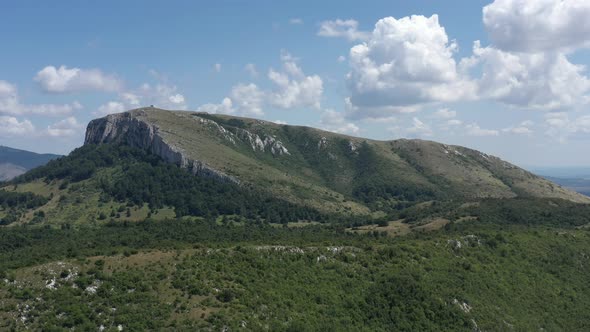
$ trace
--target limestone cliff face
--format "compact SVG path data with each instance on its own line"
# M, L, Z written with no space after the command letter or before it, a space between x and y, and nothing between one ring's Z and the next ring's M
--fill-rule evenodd
M199 122L204 125L210 126L212 128L225 140L235 145L237 142L241 142L250 145L253 151L269 152L276 156L290 155L290 153L281 141L272 136L264 135L261 136L248 130L240 128L234 128L232 131L225 128L215 121L203 118L200 118Z
M159 156L166 161L187 169L197 176L211 177L223 181L239 183L239 180L212 168L202 161L188 158L182 149L168 143L160 133L158 126L144 120L145 111L139 110L135 111L108 115L102 118L92 120L88 125L85 138L85 144L101 144L115 142L124 144L149 151L154 154Z

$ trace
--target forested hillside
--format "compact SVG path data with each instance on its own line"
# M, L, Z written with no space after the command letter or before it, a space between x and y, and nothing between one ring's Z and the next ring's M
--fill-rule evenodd
M89 123L86 135L86 144L121 143L148 151L195 174L215 177L228 181L247 184L297 204L308 206L327 213L340 213L345 210L358 215L367 214L370 210L387 212L409 202L432 200L527 197L551 197L590 203L589 197L572 192L500 159L472 149L420 140L379 141L337 134L307 127L280 125L261 120L205 113L169 111L148 107L95 119Z
M569 225L568 218L540 203L529 215L553 213L552 221L506 221L500 227L490 220L455 221L436 232L417 232L401 237L385 236L384 226L363 235L335 226L276 227L266 224L215 223L174 220L131 223L108 223L106 227L75 229L10 228L0 231L0 273L4 280L0 284L0 329L5 330L93 330L102 326L108 331L120 329L134 331L171 329L180 330L356 331L525 330L558 330L579 331L588 330L590 289L586 281L590 266L590 232ZM502 206L491 202L483 211L491 218L503 218L502 214L491 217L493 209L503 210Z
M173 216L179 218L185 216L216 218L221 215L235 215L253 220L263 219L269 222L284 222L302 220L324 220L325 216L310 208L296 205L251 187L204 177L199 177L144 151L123 145L109 144L99 146L87 145L72 152L69 156L54 160L15 179L0 192L0 204L4 213L2 224L9 224L16 221L39 223L46 222L55 223L124 220L128 210L141 208L147 211L146 219L164 209L173 211ZM89 196L96 200L96 205L84 205L81 201ZM46 188L52 190L48 197L38 194ZM27 192L33 183L37 193ZM77 212L68 220L66 212ZM37 217L32 220L25 219L32 213Z

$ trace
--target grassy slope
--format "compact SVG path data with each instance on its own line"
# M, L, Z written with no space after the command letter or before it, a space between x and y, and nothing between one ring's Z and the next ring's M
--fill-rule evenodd
M239 142L235 145L224 139L215 128L199 122L200 118L185 112L149 112L149 121L158 125L166 141L183 149L189 157L200 160L204 160L208 165L225 173L239 177L241 181L265 188L282 197L297 203L301 203L331 212L349 209L354 212L363 214L368 212L367 208L354 202L346 201L344 195L326 185L326 181L322 178L293 144L288 143L281 135L282 131L280 126L266 122L245 120L251 132L263 132L268 135L275 135L284 142L292 156L274 157L269 152L254 151L250 145ZM316 145L317 142L302 142Z
M302 202L332 211L342 205L342 195L348 196L355 187L355 177L359 175L357 148L365 142L378 155L377 172L382 177L388 175L395 179L396 185L402 184L430 189L446 195L474 198L481 197L512 197L516 196L555 197L581 202L590 202L588 198L564 189L552 183L498 159L469 149L420 140L376 141L336 134L306 127L288 126L252 119L197 113L151 110L138 116L146 121L157 124L167 141L184 149L190 157L205 161L213 167L243 180L269 189L292 200ZM225 129L234 133L241 127L262 137L273 136L281 141L289 150L290 155L274 156L269 152L252 151L252 147L238 140L236 144L231 143L214 125L200 123L203 117L215 121ZM357 204L348 203L348 208L361 213L367 211Z
M45 215L42 223L57 226L68 224L77 226L84 225L95 225L104 223L111 220L136 222L146 219L150 210L147 206L136 206L110 199L106 202L101 200L97 182L100 177L109 177L116 176L120 169L112 168L110 169L103 169L95 176L89 179L69 185L65 188L61 187L63 180L55 180L48 182L37 180L21 184L5 186L2 190L21 192L32 192L45 197L52 197L47 204L27 211L22 216L19 221L10 226L16 226L30 224L36 213L43 211ZM159 220L173 218L175 214L173 209L166 207L155 210L150 217ZM0 206L0 217L2 217L3 210Z

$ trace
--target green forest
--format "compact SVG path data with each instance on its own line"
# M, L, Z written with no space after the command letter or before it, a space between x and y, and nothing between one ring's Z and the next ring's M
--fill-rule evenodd
M411 234L403 237L388 237L377 233L353 234L338 226L323 225L294 228L252 224L248 226L176 220L108 224L100 228L67 229L20 227L5 229L0 233L0 299L0 329L9 331L29 329L46 331L93 330L100 326L115 331L120 324L125 330L206 330L333 331L383 331L500 330L505 329L582 331L588 329L590 292L586 277L590 271L590 231L568 226L506 224L501 229L484 222L452 224L436 232Z
M215 179L195 176L180 168L142 150L122 145L105 144L100 146L86 145L73 151L69 156L50 161L47 165L35 169L12 181L16 185L39 179L46 181L61 180L63 189L70 185L96 176L97 180L97 187L103 194L104 202L111 199L137 206L147 204L153 210L166 206L173 207L177 218L187 215L205 217L215 217L221 215L240 215L250 219L263 218L273 222L284 222L301 219L322 220L323 216L311 208L295 205L248 186L241 186L228 182L221 182ZM97 176L97 174L102 169L111 169L108 173ZM29 205L37 202L33 202L31 196Z

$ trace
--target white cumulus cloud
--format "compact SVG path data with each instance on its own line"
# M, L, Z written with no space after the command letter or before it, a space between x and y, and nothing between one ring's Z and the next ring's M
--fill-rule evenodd
M447 108L443 108L434 112L433 117L443 119L450 119L456 117L457 113L458 112L450 110Z
M183 104L185 103L185 99L183 95L177 93L177 94L170 95L168 99L169 99L170 102L176 105Z
M259 74L255 65L251 63L249 63L245 65L244 70L253 78L257 78Z
M267 77L271 84L271 89L262 89L257 85L253 83L246 84L242 83L233 86L229 96L225 97L220 104L210 103L202 105L196 109L205 112L216 113L237 114L251 116L260 116L264 114L264 107L268 106L286 109L301 107L309 107L320 109L323 90L323 80L317 75L306 75L298 63L298 59L283 50L281 56L282 70L269 69ZM244 68L252 74L258 75L254 65L248 65Z
M536 110L550 110L581 109L590 103L590 81L587 67L572 62L574 52L590 46L590 2L585 0L497 0L483 8L483 22L491 41L490 45L483 47L479 41L474 42L473 55L456 62L454 56L458 47L439 23L437 14L427 17L418 15L400 18L386 17L377 22L373 31L363 42L351 48L349 55L350 72L347 76L347 83L350 93L347 104L348 115L355 118L370 118L387 117L393 113L413 111L429 104L473 100L486 100L495 101L511 107ZM327 29L325 35L339 35L334 29ZM358 24L347 23L351 27L356 29Z
M248 84L239 84L233 87L230 95L230 99L237 113L245 115L259 116L264 114L263 109L265 94L257 85L252 83Z
M234 86L231 91L229 97L225 97L219 104L210 103L199 106L195 111L199 112L230 114L236 114L250 116L260 116L264 114L263 107L265 100L265 93L256 85L252 83L248 84L239 84Z
M227 98L224 98L220 104L211 104L213 103L204 104L200 106L195 110L198 112L203 112L215 114L215 113L226 114L232 114L236 112L233 108L233 104L231 99L226 97Z
M68 104L26 104L22 103L19 97L18 90L16 86L8 82L0 80L0 114L18 115L25 114L30 114L52 116L58 116L71 113L82 108L82 104L75 102Z
M590 46L590 0L497 0L483 8L483 23L490 36L494 47L507 51L530 52L538 52L559 49L567 50L573 48Z
M478 93L481 98L495 100L508 105L523 108L547 110L567 108L587 103L590 99L588 95L590 91L590 80L584 74L586 68L581 65L572 64L563 53L554 52L534 53L525 53L507 52L491 47L481 47L480 43L476 40L473 50L474 56L463 62L469 66L482 65L482 75L478 82Z
M297 60L288 53L284 53L281 57L283 64L283 71L281 72L270 69L268 75L269 80L274 83L275 87L272 92L268 93L268 98L271 105L286 109L296 107L309 107L320 108L321 99L323 92L323 80L317 75L306 76L303 71L296 62Z
M422 121L418 118L417 117L413 117L412 122L412 126L406 129L406 133L414 137L429 137L433 135L433 131L430 126Z
M360 132L360 128L355 124L351 122L347 122L345 119L344 114L331 109L322 110L322 114L319 126L324 130L343 134L347 134L356 135Z
M581 115L573 119L572 120L567 112L551 112L544 115L546 130L545 134L550 137L560 142L564 143L573 137L579 137L583 135L587 136L590 132L590 115Z
M114 75L106 74L97 69L93 69L69 68L63 65L58 68L53 66L47 66L38 72L34 78L41 86L45 91L55 93L63 93L85 91L98 91L115 92L121 90L123 86L122 82Z
M178 93L178 89L176 86L161 82L154 84L143 83L140 88L132 91L128 91L127 94L122 94L121 99L127 102L139 102L134 104L129 103L130 106L145 105L153 105L157 107L168 109L178 109L183 110L187 108L185 98L182 94Z
M15 117L9 116L4 116L0 115L0 137L9 137L30 135L35 132L35 128L33 124L27 119L20 121Z
M51 137L69 137L77 135L83 133L84 125L79 123L74 117L69 117L50 125L46 129L45 134Z
M488 129L481 128L477 123L472 123L465 126L466 131L465 134L469 136L477 136L481 137L486 136L496 136L500 135L498 130Z
M110 101L98 107L98 111L93 114L97 115L102 116L110 114L123 112L127 110L127 109L124 103L116 101Z
M350 97L346 97L344 100L345 113L347 118L358 120L377 122L387 121L389 119L396 118L393 114L408 113L412 113L417 112L421 109L421 105L409 105L401 106L387 105L371 107L360 107L353 104Z
M504 132L519 135L526 135L531 136L534 132L531 128L534 124L532 121L528 120L524 121L519 124L515 126L509 127L502 130Z
M377 22L371 36L366 42L352 47L349 56L351 70L347 77L348 86L351 93L350 103L365 113L376 113L376 110L381 110L385 118L393 112L434 102L447 102L473 98L476 86L459 72L453 56L457 49L456 43L449 40L445 30L439 23L437 14L427 17L417 15L398 19L389 16Z
M120 94L120 96L121 100L127 105L129 105L133 107L137 107L141 105L141 103L140 96L130 92L124 92Z
M163 81L160 77L155 77L161 80L155 84L144 83L140 87L133 90L124 91L119 93L118 100L112 100L100 106L94 114L99 116L115 113L123 112L128 110L137 108L142 106L153 105L160 108L176 110L185 110L187 107L185 96L178 92L178 88Z
M513 134L524 135L530 135L534 132L530 128L522 126L517 126L519 127L515 127L503 129L503 131L508 132Z
M544 110L561 110L579 107L590 103L590 81L587 75L585 66L572 63L568 57L578 49L590 46L590 2L585 0L538 0L534 1L518 0L497 0L483 8L483 22L492 42L491 46L481 47L479 40L474 43L473 56L462 61L465 68L481 65L481 76L478 80L478 93L480 98L495 100L507 105L520 108Z
M330 20L324 21L320 23L320 27L317 33L319 36L326 37L343 37L351 41L365 40L369 38L370 33L358 30L358 21L351 19L344 20L340 19Z

